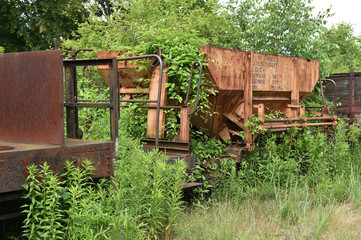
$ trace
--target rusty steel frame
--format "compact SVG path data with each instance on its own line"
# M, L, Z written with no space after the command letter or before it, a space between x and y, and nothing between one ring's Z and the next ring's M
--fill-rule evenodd
M159 147L159 125L160 113L161 105L160 107L161 94L163 66L162 59L158 55L154 54L148 54L150 55L133 56L129 57L115 58L110 58L79 60L64 60L64 67L73 66L106 65L110 65L110 99L104 99L104 101L110 101L110 104L102 103L88 103L66 102L65 106L72 109L72 111L78 111L73 109L89 107L92 108L96 107L105 108L111 108L111 136L114 141L118 144L118 124L117 120L119 115L120 102L137 102L156 103L156 146ZM158 89L157 100L123 100L119 98L119 80L117 68L117 62L120 61L144 59L147 58L155 58L159 61L160 69L159 84ZM71 129L68 131L74 131L70 123ZM116 154L118 149L116 145Z
M117 86L119 86L117 74L117 59L83 60L63 60L59 50L23 53L17 53L12 55L0 56L13 56L16 61L14 65L21 65L17 72L12 72L11 74L22 76L25 68L31 69L30 74L24 76L29 83L26 82L22 85L16 88L25 93L30 92L26 95L17 95L16 101L13 105L15 107L31 100L31 94L36 94L36 101L43 101L43 105L37 106L40 112L42 106L46 104L53 98L57 100L52 109L52 110L41 115L37 114L32 108L26 108L21 112L15 114L15 118L22 118L29 115L31 120L47 124L54 127L54 122L48 120L54 118L63 123L57 129L62 132L62 144L55 144L47 140L47 135L52 135L53 133L49 131L42 131L43 137L47 142L42 140L34 139L34 141L24 141L19 134L14 133L13 139L7 139L4 137L0 137L0 201L6 201L8 194L22 189L22 184L25 182L27 174L27 167L32 164L38 165L44 162L48 162L51 169L58 173L63 172L64 164L66 160L72 160L75 164L79 166L81 162L87 159L91 160L95 169L92 177L96 178L103 177L110 177L113 173L113 164L114 154L117 150L118 144L119 91ZM114 87L110 87L110 103L100 104L89 104L77 103L76 95L76 81L74 81L75 76L66 78L67 86L66 92L68 95L64 105L63 84L63 67L69 70L77 66L92 65L100 65L106 64L110 66L111 74L111 82ZM108 141L99 141L83 140L68 138L64 139L64 121L63 106L71 110L75 113L80 104L86 107L105 107L110 109L111 115L110 119L111 123L111 136L112 142ZM12 75L6 75L0 79L0 85L5 87ZM47 53L51 58L58 57L59 66L56 66L47 60ZM45 79L51 78L57 88L51 86L43 87ZM77 125L74 117L66 124L75 130ZM2 88L4 95L9 92L11 96L12 87L7 89ZM61 94L48 94L54 92L53 88L61 90ZM60 70L51 75L48 71L53 68ZM62 114L59 114L53 108L61 109ZM6 71L6 69L0 67L1 72ZM30 124L27 130L31 130ZM33 129L33 131L39 131L39 129ZM13 121L12 124L17 123L17 121ZM33 120L34 116L38 119ZM25 61L31 59L28 63ZM45 66L45 70L41 68ZM39 91L32 91L38 89ZM6 105L1 104L2 107Z
M159 81L158 88L158 93L156 103L156 148L159 148L159 133L160 125L159 127L160 121L160 112L161 94L162 90L163 72L163 62L160 56L159 56L155 54L151 54L149 55L135 56L127 57L117 58L118 61L133 60L149 58L157 58L160 69ZM143 100L143 102L153 102L148 100L147 100ZM119 84L118 83L117 88L119 88Z
M325 114L325 116L317 117L305 117L305 111L306 107L303 105L299 105L300 109L302 109L303 113L300 112L300 117L292 118L286 118L268 119L264 119L264 107L261 106L264 104L259 104L258 107L259 111L257 116L261 118L261 124L258 126L263 129L272 130L280 129L285 130L289 128L298 127L306 128L307 127L315 127L320 126L324 127L335 126L337 125L337 116L330 116L329 114ZM252 150L252 146L247 147L243 150ZM310 122L312 121L327 121L325 122ZM248 129L245 126L244 129ZM256 108L257 105L253 107Z
M65 69L73 69L77 66L88 66L109 65L110 71L110 87L109 91L110 97L110 103L101 104L101 103L96 104L92 103L78 103L76 97L75 99L73 93L77 92L77 88L76 81L74 81L75 75L66 78L65 84L67 88L66 91L66 100L65 105L67 110L67 114L69 111L73 117L72 118L67 116L67 136L70 138L79 138L79 134L76 133L79 128L77 120L74 118L74 114L76 116L78 112L78 108L110 108L110 128L111 140L114 141L115 147L115 154L119 153L118 152L118 145L119 141L118 134L118 129L119 129L117 120L119 115L119 88L115 86L119 86L119 80L117 70L117 58L109 58L107 59L78 59L74 60L66 59L63 62Z
M259 110L257 114L261 121L259 127L266 130L275 131L283 131L290 128L296 127L300 127L304 128L309 127L316 127L323 126L325 131L328 127L337 125L337 117L329 115L328 107L323 92L322 81L329 81L329 79L319 79L320 86L321 90L321 94L323 101L324 105L322 106L308 107L304 105L296 104L288 104L286 108L293 109L299 109L299 116L294 118L288 118L266 119L264 118L265 112L264 103L253 105L253 101L256 100L251 96L249 98L249 105L252 105L252 108ZM257 135L252 134L250 130L242 124L240 122L239 126L245 131L245 147L242 148L242 150L249 151L253 151L254 149L253 143ZM320 117L306 117L305 114L307 108L322 108L322 112ZM249 93L247 94L252 95L253 91L252 86L249 86ZM286 98L281 98L277 100L285 100L289 101L292 99ZM309 122L311 121L324 121L322 122ZM337 91L335 89L335 95L337 95ZM245 120L245 123L249 121L250 120ZM335 83L331 80L330 82ZM259 100L263 100L262 98Z
M155 144L156 148L159 148L159 144L160 114L160 109L181 109L183 106L161 106L160 102L162 97L161 93L163 82L163 62L160 56L156 54L150 54L148 55L134 56L118 58L115 60L119 61L123 61L143 59L150 58L156 58L158 61L156 65L151 65L154 67L159 64L160 68L160 73L159 77L158 86L157 99L155 100L124 99L120 99L118 96L118 103L152 103L156 103L156 106L144 105L136 106L142 108L150 108L148 109L156 108L156 133ZM202 74L203 66L201 62L197 61L192 64L190 77L188 89L186 96L185 106L187 105L189 98L190 91L194 67L197 63L200 67L200 70L197 88L195 106L192 112L188 113L188 117L196 112L199 100L199 96ZM109 104L105 103L88 103L84 102L80 103L75 102L66 102L64 106L71 108L93 107L106 108L110 108ZM122 105L118 104L118 108L123 107L129 107L129 105ZM109 101L109 99L102 99L99 101ZM103 60L102 59L95 60L86 60L90 62L92 61ZM91 64L94 65L106 65L104 64ZM109 84L114 87L112 88L117 88L111 83ZM119 77L117 83L119 87ZM79 59L75 61L80 61ZM84 101L83 99L79 101Z

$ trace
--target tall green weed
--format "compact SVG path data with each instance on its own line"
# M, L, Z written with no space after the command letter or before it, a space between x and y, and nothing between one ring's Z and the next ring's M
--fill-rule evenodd
M255 152L247 153L240 163L224 160L214 173L215 185L214 196L231 200L240 200L246 197L276 198L280 191L298 188L303 186L318 194L325 201L342 201L349 200L354 202L359 193L356 188L360 182L360 173L355 170L360 168L360 146L361 130L358 124L348 124L340 120L335 130L331 129L329 136L311 129L293 129L288 132L270 135L262 135L257 143Z
M74 166L72 162L67 162L65 166L65 173L60 176L53 174L46 162L39 167L29 166L29 176L25 188L27 192L25 197L28 201L23 210L27 215L23 225L23 236L27 239L146 239L169 238L175 223L183 208L182 195L182 186L185 178L185 162L176 160L173 164L168 164L165 156L159 152L153 151L145 153L138 142L122 136L118 159L115 161L116 169L111 180L103 179L96 185L91 178L92 167L90 161L84 161L80 168Z

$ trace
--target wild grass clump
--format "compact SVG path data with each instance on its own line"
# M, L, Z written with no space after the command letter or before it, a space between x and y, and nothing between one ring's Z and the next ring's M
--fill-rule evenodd
M185 164L183 161L175 161L174 164L168 164L165 156L155 151L144 153L137 143L133 141L123 142L119 150L119 159L116 163L116 168L112 191L110 193L113 207L115 212L119 213L125 210L127 218L122 219L120 217L114 225L115 234L124 231L124 234L116 235L116 239L124 235L129 239L140 239L151 236L167 236L172 229L178 216L182 210L182 186L184 182ZM134 229L139 229L140 235L125 231L127 228Z
M175 229L173 239L178 240L200 240L207 239L211 240L222 239L242 239L246 240L253 239L352 239L357 240L361 238L361 229L359 228L361 219L361 210L346 202L342 203L335 202L325 204L320 201L314 200L310 196L306 189L301 188L286 194L282 194L282 200L253 198L247 198L237 203L226 201L220 201L216 203L208 204L206 208L192 208L182 214Z
M324 201L336 201L340 202L352 199L357 195L357 186L360 182L360 175L359 171L361 164L361 147L360 143L361 133L360 127L356 124L348 125L341 120L336 129L328 136L320 132L314 133L310 129L302 130L296 128L288 132L277 135L263 135L256 147L256 151L247 154L240 164L227 160L223 161L214 173L215 184L214 197L226 198L230 200L241 200L246 197L275 198L281 189L288 190L296 187L305 186L311 191L320 194Z
M27 215L23 225L23 237L27 239L147 239L168 238L183 208L181 189L184 181L185 163L176 161L173 165L167 163L165 156L155 151L145 153L138 142L124 138L119 151L119 159L115 161L116 169L114 175L110 180L104 179L98 183L94 183L90 176L93 169L89 161L84 161L80 168L74 166L72 162L67 162L65 168L66 172L60 176L54 174L46 163L39 167L33 166L29 167L29 176L25 188L27 192L25 197L28 201L23 210Z
M358 226L361 222L361 211L360 207L361 191L361 147L360 143L361 133L360 126L356 124L350 125L340 121L335 131L330 130L330 136L308 129L293 129L289 132L273 135L263 135L257 144L255 152L246 154L239 164L228 159L221 161L220 165L213 168L213 185L211 199L202 208L196 207L190 209L182 215L175 231L174 239L360 239L361 232Z

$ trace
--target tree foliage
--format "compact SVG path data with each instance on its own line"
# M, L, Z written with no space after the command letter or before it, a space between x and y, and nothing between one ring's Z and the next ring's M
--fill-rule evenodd
M81 24L77 33L78 41L82 47L92 47L96 49L118 49L126 47L131 48L138 45L143 42L152 41L153 37L148 33L153 31L155 35L162 35L164 31L178 33L193 34L198 38L206 40L207 43L214 45L222 45L223 39L226 34L230 24L225 17L227 14L221 7L217 0L207 0L197 1L189 0L185 1L181 0L141 0L119 1L115 0L113 3L112 13L108 15L99 17L99 5L88 5L91 10L91 14L87 21ZM75 43L69 44L68 42L67 47Z
M232 19L237 25L238 37L234 47L246 50L250 50L274 54L288 55L292 56L310 58L314 57L317 51L314 46L313 42L316 37L322 30L327 18L331 14L329 9L324 12L320 12L316 15L312 15L313 8L309 0L254 0L249 1L240 1L236 4L231 0L228 5L232 13Z
M320 50L319 58L323 64L321 65L323 74L326 78L329 74L338 73L353 72L357 72L361 71L361 41L360 37L356 37L353 32L354 32L352 25L348 23L339 23L341 24L334 25L329 29L325 29L321 34L318 42L314 45Z
M4 47L6 52L34 50L42 50L49 49L53 44L53 38L57 37L61 37L65 39L71 38L72 34L77 28L79 23L86 20L88 13L83 4L85 0L80 1L74 0L53 0L49 1L39 0L31 0L15 1L1 0L0 15L0 25L2 26L0 30L0 46Z

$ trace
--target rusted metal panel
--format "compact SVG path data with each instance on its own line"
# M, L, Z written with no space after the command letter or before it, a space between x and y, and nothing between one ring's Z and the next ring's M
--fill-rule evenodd
M208 46L201 46L200 50L206 54L206 60L209 60L207 70L212 75L212 79L217 86L219 90L244 90L245 82L249 81L249 77L245 74L248 70L252 72L252 87L253 91L288 92L292 91L292 82L297 83L297 87L299 92L310 94L313 89L319 77L319 62L315 60L267 54L220 48ZM251 54L253 57L252 64L244 64L251 61ZM295 65L294 74L292 65ZM302 99L306 97L303 93Z
M337 95L335 99L334 86L330 83L325 83L325 95L328 100L342 105L337 107L337 114L351 118L352 121L356 114L357 115L361 113L361 73L343 73L339 74L332 74L329 78L333 80L336 84L337 91Z
M213 82L219 90L244 90L245 79L249 77L245 73L250 67L245 63L250 61L250 52L240 51L236 50L219 48L208 46L201 46L200 48L201 52L206 52L205 58L208 63L208 67L205 69L208 74L208 78L213 81Z
M65 146L41 144L31 144L8 142L0 141L0 146L7 146L13 148L5 151L0 151L0 193L2 193L21 190L28 174L27 167L33 164L38 165L47 162L52 170L57 173L61 173L64 172L64 165L65 161L69 160L73 161L76 166L80 166L81 162L87 159L91 160L95 169L92 178L106 177L112 175L112 161L114 158L114 143L112 142L97 141L70 139L66 139Z
M64 130L63 97L62 76L63 78L62 65L62 57L60 49L52 51L46 51L19 53L0 54L0 139L9 141L35 143L64 144Z
M292 72L292 66L293 62L290 58L273 55L258 53L254 53L254 60L252 72L253 76L253 90L256 91L292 91L292 79L293 81ZM287 78L287 81L283 80Z
M237 119L237 126L244 125L249 119L252 114L257 116L276 112L277 111L283 112L289 118L299 116L301 107L298 103L311 93L319 78L319 62L315 60L250 52L206 46L201 46L200 50L205 53L206 60L208 60L207 73L206 77L215 84L218 91L215 97L210 97L211 102L215 104L214 109L215 115L203 115L200 117L194 116L191 120L194 125L202 129L207 128L206 133L211 136L215 136L227 127L232 130L232 124ZM247 134L248 129L245 127L247 142L252 142L250 134ZM258 114L258 107L261 103L263 111ZM228 121L230 117L233 121Z
M139 71L140 64L136 64L126 60L127 61L118 61L118 71L120 82L120 86L124 88L134 88L138 86L145 88L150 86L148 84L140 83L135 80L142 78L145 79L149 79L151 75L151 70ZM97 53L97 59L110 58L116 58L122 55L124 52L114 51L101 51ZM110 85L109 78L109 65L101 65L97 67L100 74L108 86Z
M319 61L317 60L298 58L293 58L295 59L297 68L296 67L297 85L298 83L300 101L304 100L307 96L311 93L320 77L319 72Z

